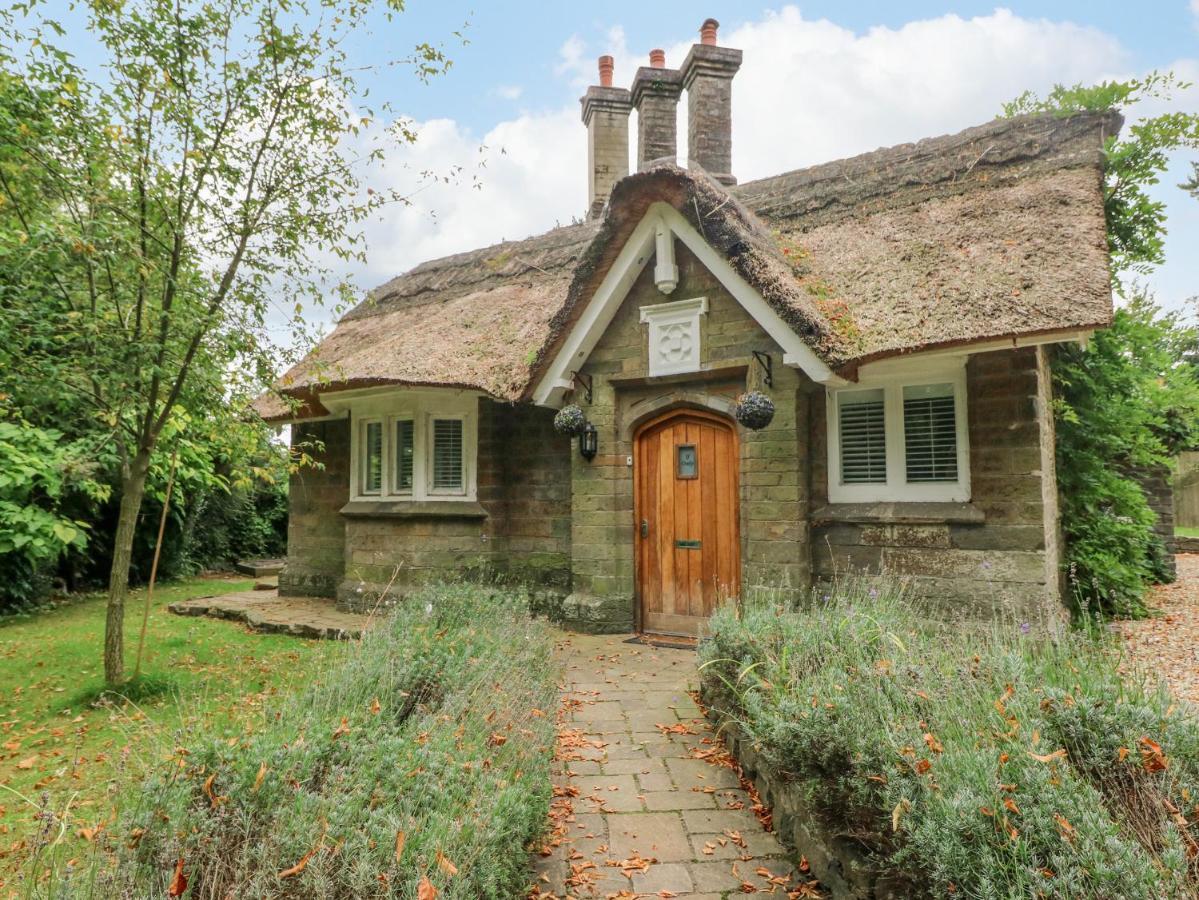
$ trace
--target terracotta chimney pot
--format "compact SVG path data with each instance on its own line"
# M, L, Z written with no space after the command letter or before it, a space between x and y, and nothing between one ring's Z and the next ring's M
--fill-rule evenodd
M651 67L656 68L665 68L665 53L663 49L652 49L649 55Z
M613 82L614 62L614 58L610 55L604 55L599 57L598 62L600 85L604 87L611 87Z
M713 46L717 44L717 31L720 24L715 18L707 18L700 28L701 44Z

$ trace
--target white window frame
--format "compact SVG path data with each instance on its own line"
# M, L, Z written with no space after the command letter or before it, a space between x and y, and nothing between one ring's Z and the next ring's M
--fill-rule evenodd
M346 392L335 400L322 398L327 405L346 408L351 420L350 500L355 501L383 502L428 501L473 502L477 500L478 394L469 391L430 391ZM456 419L463 422L463 486L462 491L432 490L432 423L433 419ZM381 422L383 426L383 484L380 493L362 493L365 460L365 431L367 422ZM397 489L395 428L397 421L411 420L414 424L413 485L410 491Z
M470 467L467 435L468 427L466 414L427 412L424 431L426 436L425 446L427 478L426 486L429 496L439 498L459 498L466 494ZM434 420L456 420L462 422L463 464L462 489L434 488Z
M412 498L420 481L421 463L420 465L417 434L419 430L417 416L410 414L400 414L387 417L387 426L389 446L387 483L389 489L388 496L393 497ZM413 460L412 487L408 489L398 487L399 478L396 439L396 425L401 422L411 422L413 429Z
M380 461L380 489L366 494L364 487L362 497L376 499L384 494L387 481L386 477L387 461L386 453L387 443L386 430L388 426L386 421L383 417L375 416L364 416L357 421L354 428L358 446L358 452L353 455L354 464L352 470L357 476L358 484L364 485L367 465L367 448L366 433L369 426L373 424L378 424L381 430Z
M826 418L828 455L828 497L830 503L920 502L966 502L970 500L969 441L967 414L965 356L933 366L878 368L876 373L851 386L827 390ZM958 479L953 482L930 482L908 483L906 477L906 438L904 426L903 388L931 384L951 384L954 398ZM842 393L881 388L884 393L884 412L886 451L886 483L842 484L841 479L840 427L839 397Z

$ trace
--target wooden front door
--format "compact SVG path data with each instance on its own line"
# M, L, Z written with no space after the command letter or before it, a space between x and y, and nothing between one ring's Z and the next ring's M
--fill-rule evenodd
M740 550L738 516L738 438L730 422L714 414L690 410L673 412L642 427L636 434L634 476L638 588L641 630L654 633L695 635L719 602L736 595L740 585Z

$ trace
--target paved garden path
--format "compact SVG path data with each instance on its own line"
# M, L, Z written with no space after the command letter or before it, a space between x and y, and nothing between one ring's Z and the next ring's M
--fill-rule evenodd
M538 860L533 898L682 897L711 900L760 892L784 896L799 887L783 848L754 813L754 799L743 787L729 757L690 694L698 682L695 652L625 643L626 637L564 635L557 647L565 666L564 703L559 740L559 775L552 815L554 835Z

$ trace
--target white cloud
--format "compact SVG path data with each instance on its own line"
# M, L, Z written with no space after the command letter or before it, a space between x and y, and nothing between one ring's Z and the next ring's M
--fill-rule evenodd
M519 99L523 93L523 88L518 85L497 85L491 92L502 99L513 101Z
M978 124L996 116L1002 103L1028 88L1043 92L1055 82L1088 82L1129 75L1129 55L1116 39L1090 27L1018 16L1006 10L968 20L951 15L856 33L825 19L808 20L793 6L721 34L721 43L744 49L744 65L734 84L734 171L742 181ZM627 84L649 50L632 53L620 28L610 28L596 41L573 36L561 46L556 72L571 89L572 100L555 110L518 115L477 136L448 119L422 123L418 144L392 156L375 178L406 191L419 182L415 173L464 166L460 185L434 184L415 195L413 207L392 210L368 228L370 263L357 279L371 287L426 259L538 233L583 213L586 202L586 137L573 98L596 79L595 56L608 52L616 57L616 84ZM668 65L680 64L693 38L690 34L666 46ZM1199 228L1172 232L1176 260L1183 241L1196 239ZM681 107L679 135L685 145L685 113ZM482 187L469 186L476 172ZM1183 61L1178 72L1199 63Z
M1190 9L1196 20L1196 26L1199 27L1199 0L1190 0Z
M357 279L370 288L422 261L508 239L518 239L570 221L586 204L581 155L573 151L581 125L574 109L540 114L526 114L498 124L485 135L475 136L448 119L422 123L417 143L391 155L385 166L374 172L370 183L412 193L410 207L392 206L367 227L370 263ZM459 173L448 182L438 180L454 169Z

